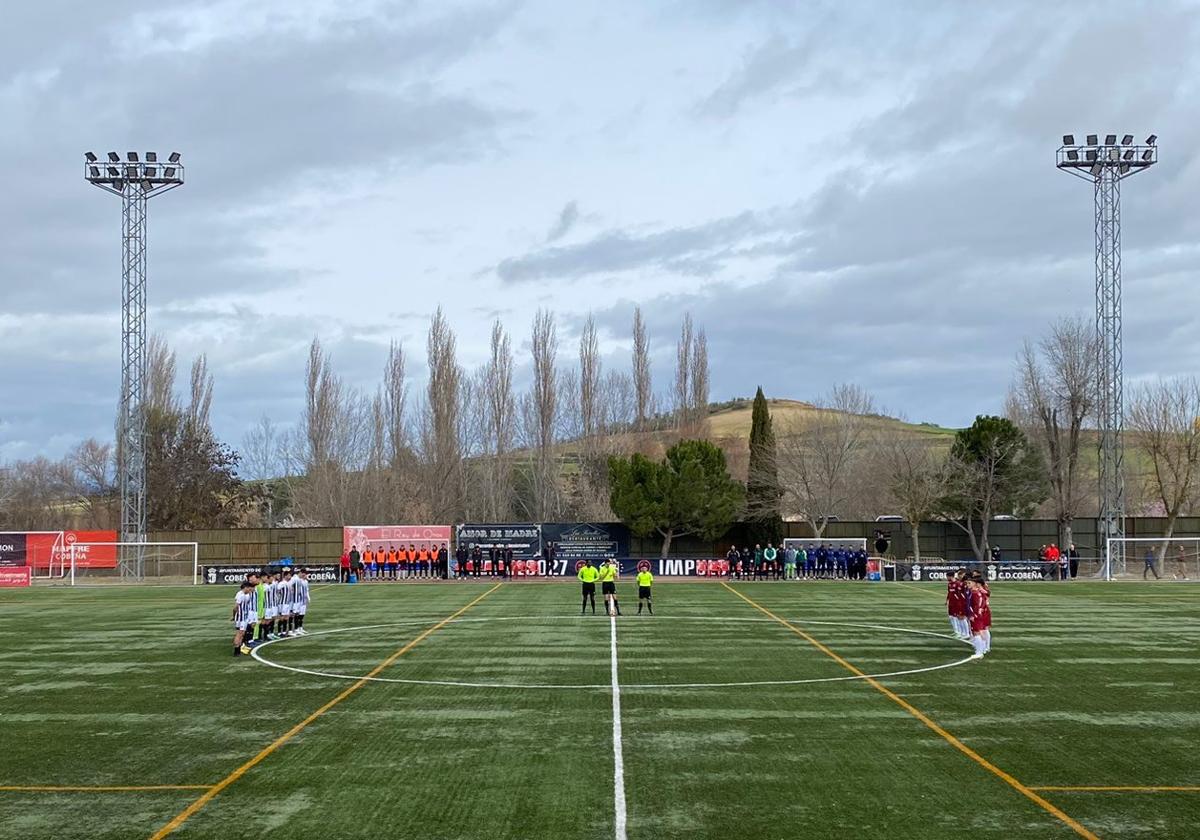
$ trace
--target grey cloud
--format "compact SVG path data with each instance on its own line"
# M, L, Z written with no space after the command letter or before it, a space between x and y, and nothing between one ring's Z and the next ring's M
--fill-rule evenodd
M553 242L560 239L572 230L579 218L578 201L572 200L566 204L560 212L559 217L546 236L546 242Z
M692 268L701 266L713 271L720 263L721 255L733 244L762 229L761 223L754 213L745 212L697 226L671 229L655 233L640 234L619 230L610 231L578 245L545 248L520 257L506 259L497 266L496 271L501 280L507 283L529 282L552 278L574 279L596 273L623 271L664 264L683 259L690 259Z

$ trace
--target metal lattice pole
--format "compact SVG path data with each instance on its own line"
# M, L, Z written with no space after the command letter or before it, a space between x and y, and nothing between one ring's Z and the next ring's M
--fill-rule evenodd
M144 557L140 546L147 533L146 418L144 400L147 371L147 203L151 197L182 185L184 173L179 153L172 153L165 164L159 164L156 153L146 153L144 162L136 152L129 152L124 163L116 152L109 152L107 163L101 163L94 153L86 153L85 178L93 184L122 198L122 335L121 380L117 428L118 478L121 508L121 541L139 544L132 558L121 556L121 575L144 576Z
M1098 468L1101 535L1110 551L1106 553L1105 576L1109 578L1116 569L1124 570L1123 538L1125 533L1124 521L1123 440L1123 366L1120 243L1120 179L1117 169L1104 167L1094 181L1096 254L1095 259L1096 330L1098 357L1098 391L1096 404L1099 419Z
M1125 571L1124 543L1125 527L1123 415L1123 365L1120 184L1123 179L1157 162L1157 135L1151 135L1144 145L1133 145L1133 135L1125 135L1118 145L1116 135L1109 134L1099 143L1099 135L1087 135L1085 144L1076 144L1073 135L1065 135L1056 160L1057 167L1093 182L1095 218L1095 286L1097 357L1097 411L1100 544L1106 546L1102 574L1110 580L1115 570Z

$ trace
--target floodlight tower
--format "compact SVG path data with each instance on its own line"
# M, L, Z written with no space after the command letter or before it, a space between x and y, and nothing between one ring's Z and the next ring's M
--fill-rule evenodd
M1107 134L1102 144L1098 135L1087 135L1085 144L1076 144L1074 136L1067 134L1056 154L1056 168L1093 183L1095 220L1095 275L1099 446L1099 474L1100 520L1105 549L1104 577L1111 580L1114 562L1124 566L1124 538L1123 425L1123 376L1120 181L1157 163L1157 135L1150 135L1143 144L1134 144L1134 136L1126 133L1118 144L1116 134Z
M146 534L146 475L145 452L146 419L143 406L147 364L146 228L148 199L183 185L184 171L178 152L172 152L165 163L159 163L157 152L146 152L142 161L137 152L129 151L124 162L118 152L109 152L107 161L100 161L92 151L85 154L85 179L90 183L122 198L122 336L121 385L117 431L118 475L121 500L121 542L143 542ZM137 555L136 576L143 576L141 551Z

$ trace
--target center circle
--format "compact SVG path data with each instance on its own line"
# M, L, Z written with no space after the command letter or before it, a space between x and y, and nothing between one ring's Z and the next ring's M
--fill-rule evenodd
M404 678L348 674L308 669L276 662L262 655L262 651L272 645L295 641L295 637L268 641L252 649L252 657L264 665L296 673L333 679L480 689L527 690L610 691L612 683L576 684L538 684ZM799 685L835 682L884 679L953 668L971 661L971 655L938 665L872 674L852 674L844 676L797 679L683 683L620 683L621 691L680 689L696 689ZM798 625L860 628L936 638L970 646L970 642L943 633L873 624L810 620L797 621ZM538 616L510 616L457 618L443 624L458 624L513 621L578 620L576 615L542 615ZM654 622L671 621L765 623L785 625L773 618L698 616L655 616ZM306 633L304 638L405 626L428 625L428 618L342 628Z

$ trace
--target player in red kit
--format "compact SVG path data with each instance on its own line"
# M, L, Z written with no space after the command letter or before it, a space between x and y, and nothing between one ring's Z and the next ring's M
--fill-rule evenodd
M959 569L947 577L947 593L946 600L950 624L955 634L959 639L966 640L970 639L971 632L967 617L967 607L968 595L965 569Z
M970 608L970 627L972 635L972 642L975 652L972 658L981 659L986 653L990 652L990 629L991 623L990 600L990 591L980 575L976 574L968 580L968 589Z

